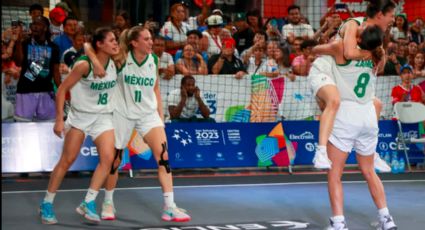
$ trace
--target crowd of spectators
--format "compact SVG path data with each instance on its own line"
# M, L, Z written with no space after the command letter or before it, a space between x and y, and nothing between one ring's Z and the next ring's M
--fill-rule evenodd
M183 3L175 3L170 8L170 15L162 26L153 21L147 21L142 24L152 32L154 39L153 51L159 58L159 71L160 77L167 80L171 79L177 74L189 75L222 74L233 74L237 80L253 74L263 75L269 78L283 77L294 82L297 77L307 77L312 63L316 57L311 51L314 46L334 40L343 21L334 6L330 8L320 21L320 28L312 28L298 5L289 6L287 18L263 18L258 10L233 13L233 19L218 9L209 9L205 2L199 15L191 16L187 5ZM2 114L2 119L13 117L17 121L29 121L50 120L55 117L54 94L56 88L69 72L75 59L83 54L83 43L90 39L90 33L72 13L70 8L63 1L50 11L49 18L43 16L43 6L36 4L31 5L29 11L32 21L28 31L23 30L23 23L19 21L12 22L12 27L2 31L2 108L8 108ZM408 22L406 13L396 14L393 26L386 31L385 55L386 59L385 67L377 75L400 75L402 80L399 86L393 86L403 88L405 92L410 93L405 87L410 86L405 79L425 78L425 30L424 19L420 17ZM132 25L129 14L121 10L114 17L115 22L112 26L117 36ZM422 94L420 101L424 102L425 80L415 88L415 95L419 88ZM394 100L406 100L411 97L397 96ZM196 97L191 103L202 100ZM345 6L348 13L353 16L349 8ZM172 113L176 114L175 107Z

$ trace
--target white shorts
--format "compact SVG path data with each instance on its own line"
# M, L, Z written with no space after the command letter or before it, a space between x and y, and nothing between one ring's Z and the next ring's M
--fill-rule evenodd
M336 85L332 73L332 65L335 65L335 62L333 58L329 56L321 56L317 58L316 59L311 67L309 72L308 79L309 85L313 92L313 95L316 95L320 88L321 88L326 85Z
M112 113L104 113L100 114L92 113L88 113L76 111L71 109L69 113L65 122L65 132L68 132L72 127L83 131L86 136L91 136L93 141L101 134L106 131L114 129L112 121Z
M337 148L344 152L350 152L354 149L359 154L365 156L374 154L376 150L378 139L378 131L379 131L375 108L372 101L365 104L361 104L349 101L343 101L341 103L335 119L334 126L329 141Z
M160 127L164 127L164 124L157 111L151 114L143 116L136 120L132 119L129 119L118 112L114 111L113 116L113 124L115 128L115 147L118 149L124 149L127 145L130 139L132 133L134 128L141 136L145 136L152 128Z

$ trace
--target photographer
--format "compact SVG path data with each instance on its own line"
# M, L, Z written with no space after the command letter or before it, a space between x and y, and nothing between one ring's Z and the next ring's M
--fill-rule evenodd
M211 56L208 62L208 72L211 74L235 74L235 79L240 79L247 73L245 67L240 59L235 56L234 54L236 46L235 40L230 38L228 39L223 39L223 44L221 52L222 53Z

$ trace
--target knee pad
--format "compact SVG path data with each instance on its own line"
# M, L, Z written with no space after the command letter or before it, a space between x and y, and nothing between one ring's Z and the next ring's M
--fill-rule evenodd
M119 167L119 165L115 167L115 163L118 158L119 158L120 163L122 159L122 154L123 150L121 149L116 149L115 154L115 156L111 166L111 170L110 173L111 175L115 174L115 173Z
M158 165L161 166L165 167L167 173L171 173L171 169L169 164L169 160L164 160L163 155L164 157L164 155L167 150L167 146L166 142L165 142L161 144L162 146L162 151L160 156L160 160L158 161Z

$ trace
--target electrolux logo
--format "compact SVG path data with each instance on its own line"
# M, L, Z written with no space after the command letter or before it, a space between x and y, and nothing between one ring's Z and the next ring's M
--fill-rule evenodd
M289 135L289 139L294 140L312 140L314 139L314 135L311 132L307 131L299 135L291 134Z
M309 227L310 223L302 221L287 221L283 220L281 221L255 222L235 224L231 224L209 225L204 225L182 226L174 226L154 227L140 228L140 230L224 230L228 229L235 230L254 230L277 229L306 229Z

